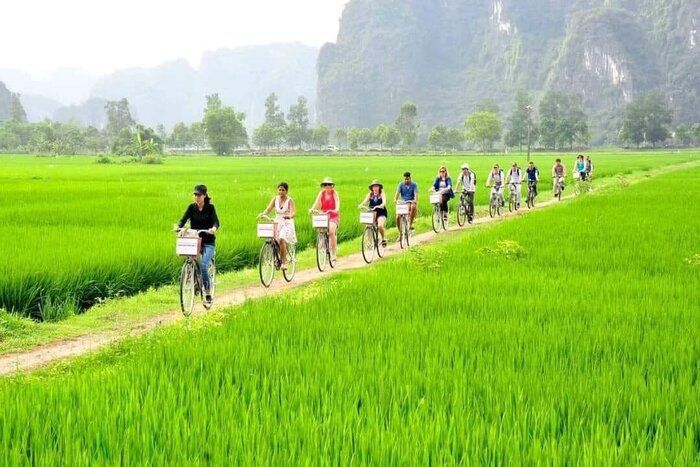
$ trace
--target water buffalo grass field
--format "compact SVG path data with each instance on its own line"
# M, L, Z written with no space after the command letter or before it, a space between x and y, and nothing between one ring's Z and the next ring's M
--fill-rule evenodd
M700 268L698 264L700 220L691 203L700 195L700 171L697 167L585 197L486 228L469 229L370 268L335 276L281 296L248 303L234 311L164 329L54 371L0 380L0 450L9 464L185 464L197 463L316 464L320 461L336 464L488 464L691 464L700 462ZM167 179L186 179L191 160L171 159L161 168L163 180L143 192L142 199L162 207L187 203L190 179L171 189ZM250 224L239 212L255 213L252 201L265 198L280 173L250 183L237 202L226 201L226 189L219 190L233 232ZM150 258L170 252L169 236L158 234L176 215L147 208L160 222L150 222L141 238ZM138 201L126 196L111 207L122 214L101 217L101 225L124 229L125 238L140 233L132 217L128 230L121 221L138 211ZM339 187L354 186L359 198L365 178L371 178L378 169L343 174L344 161L336 159ZM630 166L658 165L661 159L638 157L609 159L608 175ZM143 190L146 168L128 168L133 191ZM76 180L69 192L100 193L100 183L81 189ZM416 166L422 166L427 179L435 164L408 158ZM399 163L367 160L392 173ZM227 177L215 178L213 161L210 176L223 187ZM77 203L61 193L55 195L73 207ZM311 181L298 197L312 196ZM166 245L147 241L149 231ZM73 169L89 171L80 158ZM258 161L229 162L236 167ZM271 168L283 162L264 160Z
M334 156L278 157L167 157L163 165L119 164L96 164L95 157L64 157L2 156L3 170L0 177L0 218L3 224L0 239L6 253L0 266L0 308L23 315L52 321L83 310L104 298L132 294L150 287L172 282L178 272L178 259L174 254L172 227L192 200L191 192L195 183L207 183L222 221L217 250L217 262L220 270L226 271L253 264L260 244L255 235L255 217L275 193L277 182L284 180L290 183L290 192L301 212L297 224L301 248L308 244L313 233L305 213L317 193L320 180L325 176L334 177L341 200L341 240L359 236L362 227L356 222L356 206L365 194L367 185L374 178L382 179L391 195L406 169L412 171L421 191L422 215L429 214L427 192L440 164L446 163L453 177L457 176L461 162L468 161L478 174L477 205L487 204L488 190L482 187L492 162L507 166L515 160L524 165L523 156L448 155L444 156L382 156L352 157ZM593 153L597 178L696 159L697 152L674 153ZM538 154L533 157L543 174L542 197L548 197L550 170L556 154ZM574 155L562 156L568 170L572 167Z

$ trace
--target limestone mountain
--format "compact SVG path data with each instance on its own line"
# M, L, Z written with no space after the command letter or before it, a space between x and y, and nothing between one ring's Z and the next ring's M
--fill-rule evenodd
M393 121L402 103L412 101L417 104L424 128L439 122L457 126L486 97L494 98L507 112L517 89L529 89L537 98L549 89L581 93L599 143L610 138L623 107L639 92L658 88L670 97L677 121L700 121L700 47L697 26L700 15L700 0L351 0L344 10L336 43L326 45L321 49L318 62L318 121L331 127L368 126Z

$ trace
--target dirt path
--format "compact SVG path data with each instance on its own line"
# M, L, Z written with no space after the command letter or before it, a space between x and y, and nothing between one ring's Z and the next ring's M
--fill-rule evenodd
M62 340L40 346L30 350L0 356L0 377L41 367L53 362L90 353L130 336L141 335L161 326L165 326L184 318L178 309L172 310L132 325L130 328L85 335L70 339ZM271 287L267 289L258 284L240 288L216 298L216 308L239 305L250 299L255 299L282 293L287 290L298 287L339 272L357 269L368 266L363 259L362 254L358 253L339 257L336 268L332 270L328 269L324 272L319 272L316 268L298 271L292 283L286 283L278 272ZM465 230L477 225L486 224L523 215L531 211L525 207L524 198L521 210L513 213L506 212L499 218L482 217L475 219L474 224L461 228L455 225L450 226L449 231ZM433 242L444 233L436 234L431 231L413 236L412 246ZM652 174L655 175L698 165L694 162L660 168ZM387 247L385 257L393 257L404 252L397 243L390 243ZM539 201L534 210L542 209L557 203L555 200ZM205 312L199 305L193 314ZM571 194L562 199L570 199L575 197ZM546 178L541 184L549 183ZM636 182L646 178L629 181ZM455 220L452 214L451 221Z

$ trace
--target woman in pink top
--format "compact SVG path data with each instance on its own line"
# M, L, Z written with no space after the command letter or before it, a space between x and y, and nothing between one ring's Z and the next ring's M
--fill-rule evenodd
M335 184L328 176L321 183L322 190L319 193L310 211L319 210L329 214L329 240L332 260L336 261L336 255L337 239L336 234L339 222L339 215L340 203L338 195L334 190Z

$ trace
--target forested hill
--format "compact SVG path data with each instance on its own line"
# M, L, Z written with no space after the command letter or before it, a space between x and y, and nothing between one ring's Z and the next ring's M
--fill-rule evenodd
M393 121L402 103L410 100L418 105L420 121L426 126L438 123L459 125L483 98L491 97L501 105L502 112L510 108L516 89L530 90L536 98L549 89L581 93L595 132L617 131L617 121L625 103L642 90L659 89L670 97L677 121L691 123L700 120L700 0L350 0L341 19L337 42L323 46L318 59L318 101L319 121L331 127L368 126Z

